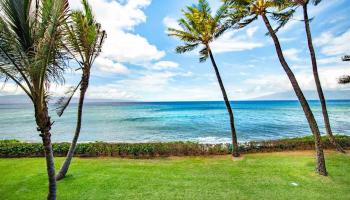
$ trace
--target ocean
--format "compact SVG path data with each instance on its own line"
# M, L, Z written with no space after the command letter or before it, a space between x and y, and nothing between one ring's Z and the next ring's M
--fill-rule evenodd
M230 142L231 138L228 115L224 103L217 101L209 102L156 102L124 103L85 103L84 108L83 122L79 142L97 141L116 142L154 142L177 141L191 141L203 143L223 143ZM300 136L311 135L306 119L298 102L294 101L238 101L232 103L239 142L244 142L248 141L287 138ZM17 139L22 141L35 142L40 141L39 134L36 130L33 114L33 107L29 104L13 104L9 105L1 104L0 109L0 139ZM52 142L67 142L71 141L75 129L77 104L71 104L61 118L56 115L54 108L50 108L50 113L54 122L52 130ZM345 100L328 101L328 109L332 128L334 133L350 135L350 101ZM319 101L309 101L319 125L321 132L325 133Z

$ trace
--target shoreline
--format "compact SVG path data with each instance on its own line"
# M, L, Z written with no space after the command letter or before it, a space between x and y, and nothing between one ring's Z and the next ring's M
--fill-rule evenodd
M163 143L186 142L202 144L207 145L226 144L230 144L232 139L229 137L224 137L208 136L206 137L201 137L193 138L182 140L143 140L139 141L131 140L94 140L78 141L79 144L100 143L113 144L146 144ZM293 137L281 137L262 139L241 140L237 140L239 144L244 145L251 143L271 142L278 141L282 141L295 140L309 138L314 137L310 134L304 134ZM30 143L34 144L39 143L41 144L41 140L26 140L11 138L7 139L5 138L1 139L0 137L0 143L6 141L13 141L25 143ZM341 134L336 133L333 135L340 137L350 137L350 134L345 133ZM72 141L69 140L65 141L58 141L52 143L58 144L69 143ZM327 134L321 134L322 137L327 137Z

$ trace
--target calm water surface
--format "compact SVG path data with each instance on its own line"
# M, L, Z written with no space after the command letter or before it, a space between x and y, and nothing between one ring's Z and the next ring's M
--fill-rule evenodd
M159 141L173 141L186 140L208 143L230 142L230 129L228 116L223 102L159 102L157 103L87 103L84 108L83 127L81 132L80 141L140 142ZM282 138L309 135L310 131L300 105L297 101L241 101L239 102L232 102L239 141L244 141ZM23 105L0 105L0 139L17 139L27 141L40 141L33 117L33 109L31 105L21 104ZM51 115L55 122L52 129L53 141L70 141L74 132L76 117L76 105L72 104L60 119L51 108ZM329 101L328 106L331 123L334 132L350 135L350 101ZM324 131L320 107L318 101L311 101L310 103L323 133Z

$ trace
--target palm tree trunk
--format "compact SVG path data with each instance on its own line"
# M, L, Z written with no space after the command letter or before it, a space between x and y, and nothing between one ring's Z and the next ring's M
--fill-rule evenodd
M310 55L312 64L313 72L314 77L320 102L321 104L323 117L326 130L329 140L339 152L346 153L342 147L337 143L331 129L326 103L324 95L319 77L317 64L315 52L313 45L311 32L310 29L308 13L307 8L307 4L306 2L303 6L304 19L305 27Z
M51 123L47 108L47 104L45 101L43 109L36 109L36 122L38 126L38 131L42 132L41 133L40 136L42 137L43 145L45 154L47 171L49 183L49 192L47 198L49 200L55 200L56 198L56 185L55 172L54 159L52 146L51 139L51 132L50 134L51 127Z
M56 176L56 180L58 181L64 178L66 174L67 173L77 145L78 139L80 134L82 119L82 114L84 102L85 95L88 87L89 81L89 71L84 69L83 71L81 87L80 88L80 94L78 106L78 110L76 128L74 136L69 150L66 156L66 158L60 170Z
M240 156L238 146L236 131L234 123L234 118L232 109L229 101L227 95L226 91L217 66L213 55L209 46L207 47L209 52L210 58L216 74L216 76L220 86L227 110L229 114L230 119L230 123L232 138L232 143L233 147L232 154L233 157L238 157Z
M316 170L319 175L327 176L327 172L326 167L324 155L320 132L316 121L308 103L298 83L296 78L290 68L285 59L278 39L268 19L264 13L262 17L265 24L274 42L277 54L281 64L287 75L290 81L302 107L305 115L309 124L311 130L314 136L315 141L316 157Z

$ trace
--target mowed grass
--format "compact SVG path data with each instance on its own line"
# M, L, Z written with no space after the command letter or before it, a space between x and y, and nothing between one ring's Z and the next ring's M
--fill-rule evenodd
M68 177L58 183L58 199L148 199L289 199L350 199L350 156L331 152L327 153L327 165L330 177L322 177L314 174L314 161L313 152L307 152L273 153L244 155L242 159L234 160L229 156L165 158L145 160L140 160L109 158L74 158ZM11 199L45 199L47 190L47 178L45 172L44 158L25 158L21 159L0 159L0 200ZM56 158L57 168L64 158Z

